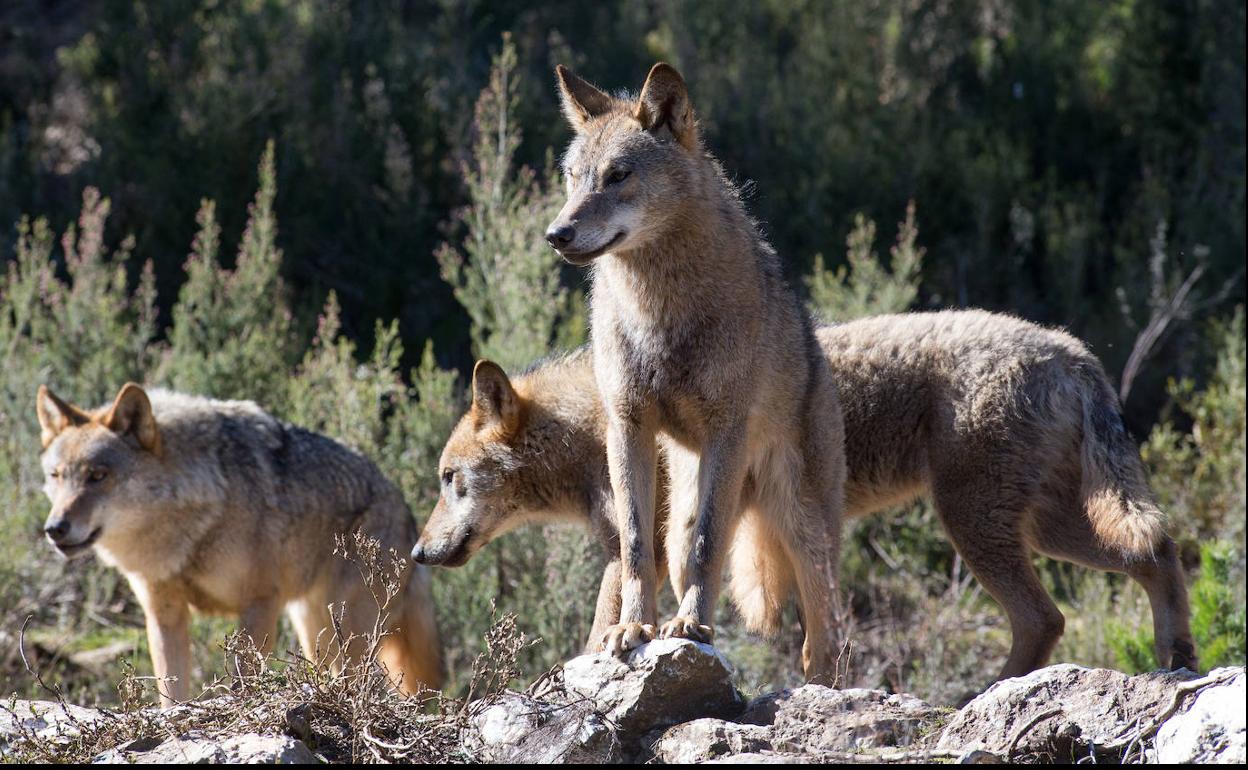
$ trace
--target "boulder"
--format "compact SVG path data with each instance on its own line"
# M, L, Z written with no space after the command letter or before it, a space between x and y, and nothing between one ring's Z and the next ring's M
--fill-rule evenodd
M83 727L91 725L107 716L100 710L64 703L30 700L0 701L0 757L7 745L15 739L23 735L30 735L57 740L68 740Z
M611 763L621 761L621 749L618 735L600 714L588 703L581 701L549 702L509 691L487 706L472 718L474 730L466 736L465 751L477 761L495 763Z
M320 763L319 758L302 742L291 737L253 734L243 734L221 738L192 735L176 736L153 745L147 740L135 741L104 753L93 761L98 764L301 764Z
M642 645L622 661L607 653L581 655L563 666L563 681L568 693L586 699L627 740L655 728L700 718L735 716L745 704L732 683L733 668L726 659L711 646L682 639L662 639Z
M737 722L769 726L773 750L787 752L852 751L874 748L910 746L929 733L944 717L944 712L910 695L899 695L864 689L839 690L811 684L762 696L752 701Z
M1243 667L1215 669L1207 678L1213 682L1197 690L1190 699L1190 705L1165 721L1158 730L1155 738L1153 758L1159 763L1168 764L1210 763L1225 764L1245 764L1245 673Z
M1244 716L1242 668L1202 679L1190 671L1159 672L1130 676L1119 672L1062 664L996 683L958 712L942 732L937 748L948 750L982 750L1008 759L1029 758L1039 761L1064 762L1080 761L1116 762L1144 759L1155 742L1157 756L1243 756ZM1193 702L1207 698L1206 705L1195 712ZM1239 671L1239 685L1234 684L1234 671Z

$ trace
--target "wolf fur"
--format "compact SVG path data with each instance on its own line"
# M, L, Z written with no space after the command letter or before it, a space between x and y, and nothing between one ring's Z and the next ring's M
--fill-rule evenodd
M160 390L149 393L131 382L122 388L112 405L89 411L67 404L44 386L38 391L37 410L42 432L45 491L52 505L45 529L48 539L68 558L90 551L125 575L143 607L162 706L187 699L190 692L189 610L234 615L262 653L272 650L278 616L285 608L307 657L341 666L363 653L363 635L373 631L379 608L354 564L334 554L336 534L351 543L355 532L377 539L383 548L406 554L416 539L416 525L399 491L367 458L327 437L278 421L250 401L221 401ZM381 656L395 682L407 691L440 683L440 651L427 570L419 566L406 569L400 594L386 612ZM330 606L342 615L342 640L351 640L344 651L331 629Z
M820 328L815 332L840 394L846 445L845 514L854 518L921 497L932 499L953 546L1008 615L1013 640L1001 677L1017 676L1046 664L1065 621L1037 578L1030 561L1036 553L1101 570L1126 573L1144 587L1152 605L1157 659L1162 666L1196 668L1183 575L1175 546L1149 491L1137 450L1123 428L1117 398L1098 360L1075 337L1006 316L978 311L947 311L876 317ZM417 546L420 557L455 551L464 531L473 533L465 559L500 533L526 522L573 519L590 524L608 555L589 647L598 647L603 630L618 621L621 569L606 462L606 413L595 391L590 350L544 361L510 381L487 361L477 365L496 379L490 391L511 400L517 419L506 432L483 435L470 431L471 413L460 422L440 461L443 469L472 467L474 493L452 507L440 501ZM780 609L792 593L792 567L777 534L757 526L757 519L744 518L734 534L729 567L732 597L749 627L766 632L777 630ZM480 465L469 458L498 457L502 462Z
M763 239L718 163L703 149L685 82L672 66L656 64L636 99L612 98L561 67L557 71L564 111L576 133L563 161L569 199L548 230L547 239L571 264L592 265L591 335L595 377L605 410L608 466L620 532L622 596L620 623L607 630L606 648L620 655L654 635L656 570L654 538L658 442L662 442L669 478L668 571L680 597L678 612L659 629L658 635L711 641L714 608L732 534L741 516L787 550L793 578L807 613L804 667L811 680L830 679L834 674L833 604L845 469L841 420L836 391L804 307L784 280L778 256Z

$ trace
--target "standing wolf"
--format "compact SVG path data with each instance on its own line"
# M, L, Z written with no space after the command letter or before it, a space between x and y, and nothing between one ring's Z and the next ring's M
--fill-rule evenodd
M844 468L842 425L837 396L805 309L783 278L777 255L763 239L718 163L703 149L685 83L675 69L661 62L652 68L637 100L612 98L559 66L557 70L564 112L577 133L563 161L569 199L548 230L547 239L571 264L592 266L591 333L595 375L607 417L607 457L621 537L622 605L620 623L607 630L607 647L618 655L653 636L656 572L653 541L656 488L656 438L663 442L670 480L667 567L681 597L677 615L662 626L658 635L711 641L713 612L731 536L741 516L786 548L807 620L803 664L809 679L825 679L833 674L832 621Z
M1145 588L1152 606L1157 659L1162 666L1196 668L1183 576L1174 542L1164 533L1163 518L1152 500L1137 451L1122 427L1116 395L1097 359L1075 338L1006 316L976 311L881 316L817 329L817 336L840 395L844 412L847 467L845 513L854 518L926 495L935 502L945 531L977 578L1006 611L1014 639L1000 678L1020 675L1044 665L1062 632L1065 620L1038 580L1029 560L1034 552L1101 570L1126 573ZM605 410L595 388L590 351L584 349L543 362L512 380L490 362L478 363L473 407L456 428L442 455L441 470L467 482L458 492L446 486L412 556L428 564L461 565L494 537L526 522L568 520L589 524L608 554L589 647L595 649L602 630L619 621L620 553L607 465ZM780 610L791 593L793 568L778 538L751 526L740 526L734 536L730 558L731 594L749 628L760 631L778 631ZM513 414L504 428L479 415Z
M398 489L366 458L324 436L280 422L249 401L219 401L158 390L149 394L133 383L123 386L112 405L89 411L70 405L41 385L36 401L42 433L45 491L52 503L44 533L63 555L72 558L91 550L125 575L144 609L149 643L163 706L189 697L189 609L236 615L261 652L273 648L278 616L285 608L308 659L328 659L337 667L359 657L379 615L377 603L355 565L335 554L335 535L345 535L349 545L356 532L378 540L383 548L405 553L416 540L416 526ZM399 595L388 609L381 655L395 681L407 691L440 683L440 651L426 569L406 569ZM331 628L331 604L334 615L341 611L341 641L350 640L344 652Z

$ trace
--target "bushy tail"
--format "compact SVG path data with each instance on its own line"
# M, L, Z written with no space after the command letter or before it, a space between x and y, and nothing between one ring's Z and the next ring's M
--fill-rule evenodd
M385 641L382 652L382 658L394 677L399 680L403 692L409 694L418 691L421 685L435 689L440 688L442 683L441 645L436 622L428 568L415 563L410 569L401 603L394 609L395 631Z
M733 538L729 556L730 590L737 608L750 631L774 636L780 629L782 608L794 589L794 577L790 561L775 533L755 514L747 511L741 518Z
M1145 478L1143 466L1137 448L1123 426L1118 399L1098 363L1088 361L1078 367L1083 415L1082 466L1082 495L1086 514L1095 532L1102 542L1127 556L1151 558L1165 536L1165 517L1155 503Z

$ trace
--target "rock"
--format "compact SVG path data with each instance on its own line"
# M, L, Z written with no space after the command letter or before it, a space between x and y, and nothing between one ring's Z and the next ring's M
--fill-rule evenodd
M1028 755L1056 762L1072 762L1088 757L1101 761L1120 761L1133 736L1171 700L1177 687L1197 676L1191 672L1153 673L1131 676L1119 672L1064 664L1041 669L1024 676L1000 681L962 708L944 729L937 747L946 750L983 750L1010 759Z
M1164 722L1156 734L1154 759L1159 763L1170 764L1208 763L1229 764L1243 764L1245 760L1245 675L1243 667L1215 669L1207 678L1222 681L1200 689L1191 697L1186 708Z
M838 690L814 684L762 696L751 702L738 721L758 725L769 725L773 750L788 752L851 751L873 748L910 746L930 731L944 718L940 710L910 695L894 695L874 690L858 689Z
M576 701L561 703L543 702L523 694L508 692L473 718L474 731L466 737L465 750L478 761L498 763L613 763L621 760L620 742L615 732L590 704Z
M743 755L770 750L772 746L770 731L767 727L755 725L744 725L713 718L703 718L670 727L661 732L651 744L650 750L653 760L667 764L682 764L699 763L722 757L738 758Z
M47 701L15 700L11 702L0 702L0 753L14 739L24 734L33 734L42 738L67 740L79 732L80 728L105 718L105 714L99 710L68 704L64 704Z
M642 645L623 661L605 653L583 655L568 662L563 669L564 684L568 692L585 698L628 741L652 729L703 717L733 716L741 710L743 701L732 683L733 668L713 647L683 639L663 639Z
M152 746L150 741L140 740L105 752L93 761L98 764L173 764L177 763L198 764L304 764L321 762L303 742L286 736L273 736L254 734L244 734L217 739L193 735L188 735L171 738Z
M869 756L871 749L909 747L934 730L944 715L942 711L914 697L861 689L838 690L818 685L809 685L766 695L752 701L735 720L700 719L670 727L648 741L654 761L669 763L688 763L714 760L751 761L761 757L768 763L802 761L839 761L847 752Z

